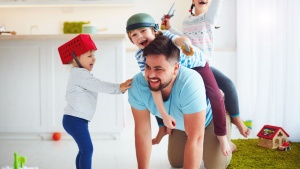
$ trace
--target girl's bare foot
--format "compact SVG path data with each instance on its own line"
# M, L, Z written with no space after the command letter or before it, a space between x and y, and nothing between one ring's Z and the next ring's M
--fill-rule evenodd
M217 136L218 139L220 143L222 154L225 156L229 156L233 153L232 152L231 146L227 139L226 135L222 136Z
M232 152L232 153L237 151L237 149L236 145L232 142L230 140L230 145Z
M240 134L246 138L249 136L251 131L244 123L240 118L239 116L237 117L231 119L231 120L233 124L234 124L238 127Z

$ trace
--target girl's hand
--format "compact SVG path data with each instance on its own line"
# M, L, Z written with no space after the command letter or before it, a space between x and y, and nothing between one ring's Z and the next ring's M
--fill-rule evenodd
M124 94L127 90L127 89L131 88L131 84L133 80L134 79L129 79L127 80L123 83L120 84L120 91Z

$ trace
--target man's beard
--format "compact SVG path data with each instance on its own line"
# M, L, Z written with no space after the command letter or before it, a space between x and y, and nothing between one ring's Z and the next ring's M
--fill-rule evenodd
M158 87L153 87L150 85L150 81L151 79L148 80L148 85L151 91L157 91L161 90L166 87L170 84L173 78L169 78L171 79L169 81L165 83L161 83L161 82L160 78L159 81L160 83Z

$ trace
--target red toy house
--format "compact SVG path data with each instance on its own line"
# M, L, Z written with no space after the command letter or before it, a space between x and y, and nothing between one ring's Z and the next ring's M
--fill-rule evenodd
M283 143L288 142L288 139L289 135L283 128L275 126L268 125L264 125L257 135L259 139L258 141L258 145L264 147L272 149L275 149L282 145Z

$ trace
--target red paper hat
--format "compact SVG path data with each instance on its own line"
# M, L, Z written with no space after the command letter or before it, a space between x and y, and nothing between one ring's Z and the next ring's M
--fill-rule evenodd
M75 56L79 56L82 54L87 52L91 50L97 50L97 48L94 43L89 34L79 34L79 35L62 45L58 48L59 53L63 64L68 64L73 58L72 54L74 51Z

